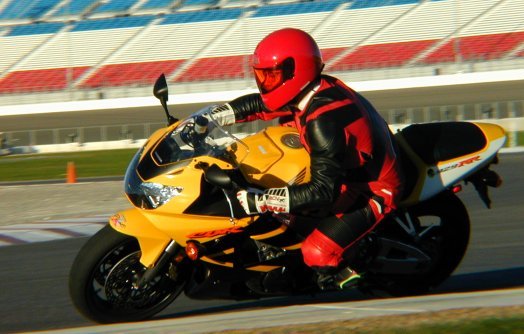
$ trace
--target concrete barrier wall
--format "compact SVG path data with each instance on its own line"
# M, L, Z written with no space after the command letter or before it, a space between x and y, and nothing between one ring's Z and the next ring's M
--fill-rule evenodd
M47 145L25 146L13 147L1 151L0 155L16 154L45 153L74 152L88 151L136 148L137 149L143 145L146 139L135 140L127 139L125 140L96 142L88 143L68 143ZM482 122L498 124L506 130L508 138L507 143L507 147L502 150L504 152L521 152L524 148L517 145L517 132L524 132L524 118L506 118L504 119L475 120L475 122ZM411 124L393 124L389 126L393 132L395 132Z

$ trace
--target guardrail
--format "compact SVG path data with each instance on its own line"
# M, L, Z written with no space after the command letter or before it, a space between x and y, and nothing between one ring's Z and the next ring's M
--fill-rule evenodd
M3 138L5 144L12 146L30 146L51 145L71 143L81 143L114 141L127 140L131 140L147 138L156 130L165 126L165 123L146 123L142 124L132 124L99 126L61 128L18 131L12 131L3 133L1 137Z
M437 121L472 120L500 123L508 130L510 146L516 146L518 141L517 131L523 131L518 119L524 117L524 100L479 103L437 106L431 106L384 110L380 112L389 124L397 124L401 126L414 123L424 123ZM30 146L53 145L71 143L77 143L82 145L86 143L128 140L136 140L147 138L156 130L163 127L165 123L136 123L134 124L121 124L100 126L57 128L35 130L15 131L0 133L0 143L4 144L0 148L8 146ZM237 124L241 132L249 132L258 131L263 125L248 123ZM11 110L14 113L22 111Z

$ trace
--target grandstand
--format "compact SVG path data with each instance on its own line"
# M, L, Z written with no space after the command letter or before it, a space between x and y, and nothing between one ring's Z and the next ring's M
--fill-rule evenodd
M258 41L269 32L284 27L298 27L313 35L322 49L327 71L343 78L378 79L501 69L524 68L524 0L355 0L351 1L333 0L300 1L284 0L102 0L0 0L0 104L20 103L20 96L45 95L46 100L128 96L138 94L150 94L150 85L160 73L164 73L176 89L218 90L226 87L241 88L252 84L250 56Z

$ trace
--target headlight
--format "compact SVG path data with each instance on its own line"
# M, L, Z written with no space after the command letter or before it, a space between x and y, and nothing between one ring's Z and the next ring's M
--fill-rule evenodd
M168 202L168 201L182 192L183 188L174 186L168 186L157 183L148 182L144 182L138 174L137 169L141 152L140 150L131 161L127 169L124 181L125 187L125 192L134 206L144 209L154 209Z
M168 186L157 183L146 182L141 184L141 187L143 190L144 195L152 208L156 208L168 202L172 198L179 195L182 192L183 188L181 187Z
M131 202L137 207L144 209L155 209L166 203L174 197L181 194L183 187L166 186L158 183L145 182L136 184L134 187L127 186L126 192Z

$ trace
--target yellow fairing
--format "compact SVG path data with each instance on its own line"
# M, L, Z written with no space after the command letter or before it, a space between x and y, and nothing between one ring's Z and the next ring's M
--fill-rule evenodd
M172 240L166 233L152 224L150 222L144 211L137 208L132 208L127 210L119 212L110 218L110 225L116 230L121 233L135 237L139 243L141 251L141 263L148 267L154 264L167 245Z
M176 240L181 246L185 246L187 240L196 239L201 242L205 242L228 233L235 233L240 232L242 227L244 227L251 222L251 218L239 219L233 221L225 217L216 217L195 215L179 214L173 214L152 210L147 211L136 208L132 208L118 213L110 218L110 225L116 230L124 234L130 235L134 237L138 240L142 252L140 262L146 266L153 265L171 240Z
M472 122L476 125L482 130L488 142L492 142L503 138L506 138L506 135L504 129L500 126L496 124L490 123Z
M196 239L202 243L228 233L234 233L251 222L251 218L233 220L229 217L223 217L192 215L182 213L200 196L200 185L203 175L203 170L196 165L200 162L210 165L215 163L226 169L232 166L215 158L201 157L183 168L177 169L168 174L162 174L147 181L152 182L157 182L162 184L175 186L183 188L182 193L158 208L151 210L136 208L123 211L112 217L111 224L115 229L125 234L132 235L138 240L142 253L140 262L146 266L153 265L166 247L170 240L175 240L184 247L187 240ZM122 219L122 223L117 222Z
M296 129L288 127L269 127L258 134L244 139L244 141L250 149L249 153L245 159L241 161L240 168L243 174L248 181L264 188L281 187L288 185L306 182L310 179L309 162L309 155L300 143L299 136ZM237 157L241 157L245 156L244 147L240 147L236 153Z
M252 218L248 218L231 220L229 217L219 217L199 215L180 214L161 212L149 215L148 217L153 225L161 229L173 239L183 246L185 246L187 240L196 239L200 242L205 242L226 234L239 232L241 228L247 226L252 220Z
M171 130L179 123L174 124L168 128L162 128L155 131L148 139L145 143L144 146L144 152L146 152L150 150L152 146L153 146L158 143L158 140L167 135L171 132Z

